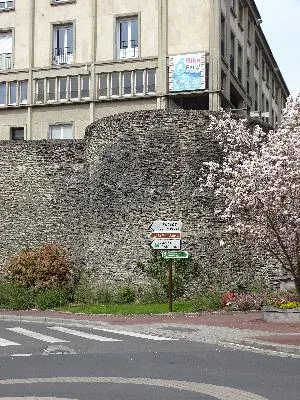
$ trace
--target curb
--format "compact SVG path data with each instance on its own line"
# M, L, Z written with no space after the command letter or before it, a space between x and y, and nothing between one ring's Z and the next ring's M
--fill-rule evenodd
M25 322L27 321L32 322L43 323L47 322L52 323L74 324L89 325L99 325L108 326L109 324L108 322L98 321L97 320L79 319L60 318L56 317L40 316L28 316L16 315L12 315L6 314L8 315L0 315L0 320L13 321L18 321Z
M243 346L255 348L268 351L274 351L289 354L299 355L300 357L300 350L299 346L289 345L280 344L272 343L264 341L260 341L249 339L245 339L244 340L240 340L237 344L243 345Z

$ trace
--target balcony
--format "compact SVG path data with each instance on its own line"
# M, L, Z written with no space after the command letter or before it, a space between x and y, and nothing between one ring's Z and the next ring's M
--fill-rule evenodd
M0 54L0 70L5 70L12 69L12 53L4 53Z
M54 48L53 51L53 64L61 65L62 64L72 64L73 62L73 49L69 47L66 47L62 48Z
M121 59L126 58L135 58L139 56L139 53L138 44L136 40L130 40L129 42L127 41L121 41L120 46L120 57Z

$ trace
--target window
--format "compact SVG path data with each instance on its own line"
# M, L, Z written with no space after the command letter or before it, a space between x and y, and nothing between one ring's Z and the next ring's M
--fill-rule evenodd
M49 138L52 139L72 139L73 137L73 128L72 124L63 124L59 125L54 125L50 126L49 133Z
M258 111L258 84L255 80L255 111Z
M74 51L73 46L73 24L66 25L60 25L54 26L53 35L53 64L69 64L73 63L73 55Z
M138 71L135 71L135 76L134 93L138 95L142 95L144 91L144 71L140 70L136 70Z
M266 95L262 94L262 98L261 111L264 112L265 110L265 96Z
M65 77L60 77L58 80L58 99L63 101L67 100L67 78Z
M225 54L226 38L225 18L223 14L221 14L221 15L221 54L224 58Z
M74 3L77 1L75 0L49 0L51 1L51 5L55 5L67 3Z
M81 76L81 98L89 98L90 94L89 95L90 87L89 89L90 84L90 80L89 76L86 75L84 76L85 75Z
M10 31L6 32L0 32L0 68L1 70L5 70L12 69L12 33L13 32Z
M266 85L269 86L270 82L270 72L268 67L266 67Z
M131 71L127 71L122 73L122 95L131 95L132 89L132 84L131 86L132 80L132 73Z
M146 91L148 94L151 93L155 93L156 89L156 70L147 70L147 86Z
M235 69L235 36L233 32L231 32L231 47L230 52L231 50L230 59L230 67L233 73Z
M273 78L272 81L272 97L275 98L275 82Z
M238 21L240 28L243 28L244 22L244 8L241 2L239 2L238 17Z
M247 37L248 43L252 41L252 28L253 24L252 20L248 19L247 32Z
M70 91L70 99L76 99L76 101L79 97L79 91L78 80L78 76L71 76L69 81Z
M239 43L238 45L238 78L241 82L242 80L242 70L243 52L242 47Z
M117 20L117 27L118 31L117 33L118 41L117 46L118 44L118 52L117 56L119 59L128 58L132 58L139 57L138 19L136 15L135 17L125 18L121 18Z
M24 140L24 127L12 127L11 130L10 134L11 140Z
M107 97L108 95L108 74L106 73L102 73L99 75L99 79L98 84L99 84L98 89L98 97Z
M232 10L235 14L236 6L236 0L230 0L230 4L231 12Z
M0 82L0 105L5 105L6 103L6 83L2 82L1 84Z
M2 10L9 9L13 9L14 7L14 1L5 0L1 0L3 1L0 1L0 11Z
M56 78L51 78L47 80L47 101L55 101L56 99Z
M265 80L265 61L262 57L262 79Z
M28 86L28 81L26 80L19 82L19 103L22 104L27 104L27 100Z
M36 102L44 102L44 81L43 79L40 79L36 80L36 97L35 95Z
M119 73L117 72L113 72L111 75L111 96L119 96L119 91L120 87L119 82Z
M266 112L269 112L269 102L270 101L266 100Z
M259 67L259 49L257 45L255 45L255 65L258 69Z
M8 104L11 105L15 105L17 102L17 82L9 82L9 99Z

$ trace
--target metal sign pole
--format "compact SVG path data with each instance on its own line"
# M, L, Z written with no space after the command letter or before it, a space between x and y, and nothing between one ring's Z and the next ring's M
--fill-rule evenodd
M172 277L173 269L173 261L171 258L168 263L169 271L169 312L172 312L172 298L173 280L173 275Z

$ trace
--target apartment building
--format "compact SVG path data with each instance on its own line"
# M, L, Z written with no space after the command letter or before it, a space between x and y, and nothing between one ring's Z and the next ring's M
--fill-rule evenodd
M0 139L9 140L66 139L83 137L86 126L95 120L111 114L144 109L164 109L173 108L218 110L222 107L237 112L255 115L274 126L279 122L281 111L289 92L262 31L260 14L253 0L133 0L2 0L0 4Z

